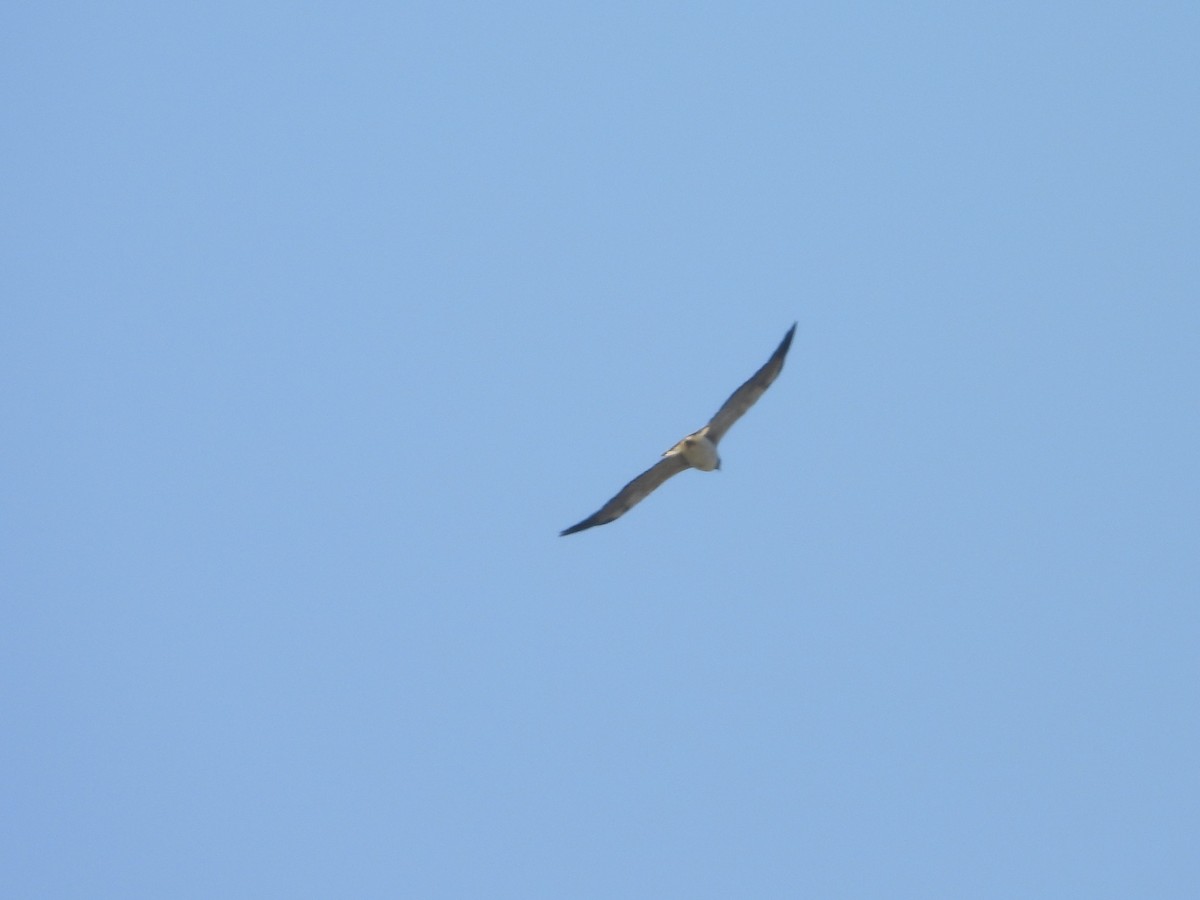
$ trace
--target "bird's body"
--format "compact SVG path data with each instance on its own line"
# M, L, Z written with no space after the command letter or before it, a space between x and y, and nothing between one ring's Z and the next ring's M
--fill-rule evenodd
M664 457L671 454L681 454L690 467L705 471L712 471L720 468L720 461L715 444L704 435L704 429L686 437L669 450L664 453Z
M566 535L614 521L672 476L689 468L710 471L720 469L721 463L716 447L729 428L753 405L781 371L796 328L794 323L776 350L765 364L730 396L706 426L684 438L663 454L659 462L630 482L595 514L560 533Z

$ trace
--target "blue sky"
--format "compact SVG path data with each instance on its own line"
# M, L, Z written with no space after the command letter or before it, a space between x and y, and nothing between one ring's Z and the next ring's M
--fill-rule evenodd
M1194 897L1200 889L1200 614L1200 346L1200 12L1194 4L261 4L19 4L0 14L4 107L0 338L3 487L0 541L5 623L0 635L0 866L11 897ZM723 443L721 473L685 472L614 525L558 538L718 407L796 322L800 323L784 374Z

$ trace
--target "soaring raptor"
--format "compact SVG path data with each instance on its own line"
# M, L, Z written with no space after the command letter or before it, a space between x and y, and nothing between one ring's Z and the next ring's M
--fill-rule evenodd
M716 446L731 426L753 405L778 376L782 368L796 328L794 323L769 360L728 398L706 426L687 436L666 452L656 464L628 483L596 513L561 532L563 536L614 521L647 496L669 478L691 467L704 471L719 469L721 465Z

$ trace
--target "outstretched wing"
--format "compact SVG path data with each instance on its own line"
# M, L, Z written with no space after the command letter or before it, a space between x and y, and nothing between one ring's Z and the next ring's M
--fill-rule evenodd
M670 453L662 458L652 467L635 478L626 485L598 511L584 520L560 532L560 536L572 534L595 526L609 523L618 518L643 499L671 477L690 467L681 453Z
M729 397L710 421L703 431L713 444L719 442L726 432L759 398L777 377L782 369L785 358L793 338L796 324L793 324L778 347L767 362Z

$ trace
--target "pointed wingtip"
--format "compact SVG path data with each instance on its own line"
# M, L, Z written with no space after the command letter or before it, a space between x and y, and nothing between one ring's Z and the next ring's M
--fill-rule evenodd
M781 355L786 353L790 347L798 322L793 324L786 334L776 352L776 356Z
M583 531L599 525L606 524L614 519L610 518L601 518L597 513L560 532L558 536L565 536Z

